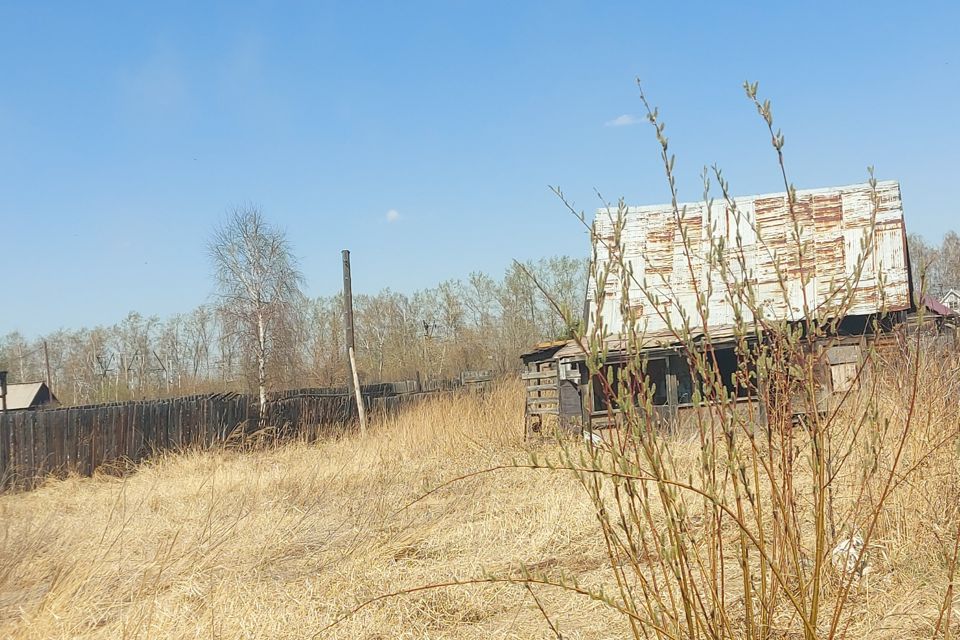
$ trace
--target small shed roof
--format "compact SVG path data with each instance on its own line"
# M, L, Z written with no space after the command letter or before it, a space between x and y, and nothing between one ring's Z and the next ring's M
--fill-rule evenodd
M56 402L56 398L49 390L44 382L30 382L28 383L15 383L7 385L7 391L6 404L8 410L28 409L43 404L50 402Z
M553 341L546 341L536 344L529 350L520 355L521 360L526 363L547 360L553 357L556 352L569 342L565 340L555 340Z

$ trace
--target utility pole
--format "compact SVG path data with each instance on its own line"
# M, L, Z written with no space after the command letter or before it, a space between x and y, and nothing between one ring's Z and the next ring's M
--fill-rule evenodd
M343 276L344 320L349 367L351 372L352 387L356 402L362 435L366 436L366 417L356 364L354 334L350 254L349 250L342 250Z
M48 392L53 395L52 381L51 372L48 349L47 341L45 339L43 342L43 347L45 363L46 375L46 383L48 388Z
M0 371L0 412L6 413L7 409L7 371Z

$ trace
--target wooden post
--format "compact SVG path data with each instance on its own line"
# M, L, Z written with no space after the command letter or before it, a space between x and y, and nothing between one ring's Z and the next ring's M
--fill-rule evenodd
M362 435L366 435L366 414L357 369L355 355L354 330L351 275L350 258L349 250L342 250L343 274L344 320L348 358L351 376L352 387L357 406Z
M0 411L5 412L7 411L7 371L0 371Z
M48 349L47 341L45 339L43 342L43 347L45 363L46 375L46 383L48 388L48 392L53 396L53 392L51 372Z

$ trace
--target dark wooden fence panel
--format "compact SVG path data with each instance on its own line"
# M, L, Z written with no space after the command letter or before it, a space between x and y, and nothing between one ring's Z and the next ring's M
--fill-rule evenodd
M136 463L161 451L214 446L234 438L260 433L275 439L301 437L313 440L326 433L352 425L356 418L356 407L346 389L297 389L271 394L262 421L256 397L243 394L220 394L30 411L0 412L0 491L11 487L30 488L46 476L73 473L89 476L98 468ZM459 388L459 381L422 383L418 381L367 385L362 388L365 403L371 412L389 412L439 392Z

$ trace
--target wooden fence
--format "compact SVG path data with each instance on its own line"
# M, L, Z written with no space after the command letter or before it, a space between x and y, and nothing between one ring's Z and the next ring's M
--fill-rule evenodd
M44 410L0 412L0 490L15 487L29 488L46 476L73 473L88 476L99 468L136 463L161 451L208 447L257 433L273 439L296 437L313 438L354 421L357 409L345 389L297 389L272 394L267 404L264 420L260 421L259 406L256 397L243 394L200 395L159 400L116 403ZM417 381L365 386L362 391L369 412L391 411L436 392L456 388L456 383L431 384L429 391Z

